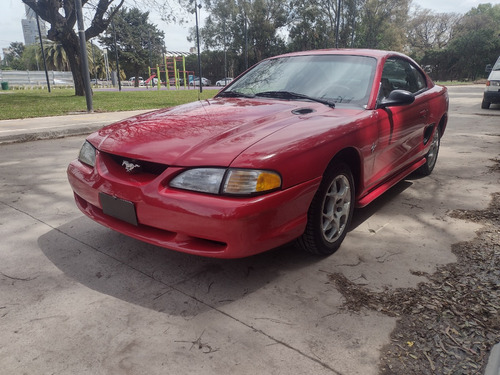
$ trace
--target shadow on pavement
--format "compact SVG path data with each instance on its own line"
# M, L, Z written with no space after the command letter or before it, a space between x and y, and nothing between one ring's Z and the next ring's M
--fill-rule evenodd
M153 246L125 236L96 224L83 216L49 232L38 239L39 247L51 262L70 278L91 289L140 306L177 316L192 317L209 309L222 307L257 291L288 272L298 268L305 267L322 259L303 252L293 245L286 245L268 252L244 259L226 260L199 257Z

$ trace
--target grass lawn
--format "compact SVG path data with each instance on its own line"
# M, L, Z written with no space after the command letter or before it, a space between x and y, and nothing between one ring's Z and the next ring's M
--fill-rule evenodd
M9 91L3 92L0 96L0 120L10 119L64 115L73 112L85 112L87 108L85 97L75 97L73 89L55 89L50 93L42 90L31 90ZM93 100L93 107L95 112L108 112L169 107L199 100L199 90L164 90L148 89L150 90L110 91L94 91ZM219 90L203 90L200 99L207 99L214 96Z

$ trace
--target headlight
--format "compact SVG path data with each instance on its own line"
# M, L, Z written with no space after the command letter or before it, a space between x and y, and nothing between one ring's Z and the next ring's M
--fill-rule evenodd
M205 168L199 168L197 169L191 169L184 172L175 177L170 183L171 187L188 190L216 194L241 195L252 195L271 191L281 187L281 177L277 172L261 170L237 169Z
M78 158L79 161L92 167L96 166L95 165L96 155L96 149L87 141L85 141L81 148Z
M211 168L200 168L196 169L191 169L184 172L177 176L170 182L170 186L173 187L182 189L215 194L219 193L222 180L226 171L225 169Z

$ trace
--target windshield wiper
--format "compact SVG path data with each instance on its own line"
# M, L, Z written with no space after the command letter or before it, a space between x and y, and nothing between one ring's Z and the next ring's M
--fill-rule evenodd
M255 94L255 96L274 98L283 99L302 99L309 100L323 104L324 104L334 109L335 105L336 104L332 101L324 99L311 97L307 95L286 91L266 91L268 92L263 92Z
M226 97L239 97L252 98L255 96L251 95L245 94L241 92L235 91L222 91L224 92L220 92L217 96Z

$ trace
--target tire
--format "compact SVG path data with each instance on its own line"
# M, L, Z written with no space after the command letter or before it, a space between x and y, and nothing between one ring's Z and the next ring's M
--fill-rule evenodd
M488 109L490 108L490 104L492 104L488 102L483 98L481 105L481 108L484 109Z
M430 148L426 156L426 163L420 167L417 171L418 174L422 176L427 176L431 174L436 164L438 156L440 145L440 135L439 128L436 128L432 137L431 142Z
M355 189L353 176L349 167L343 163L339 163L328 169L324 176L319 188L314 197L308 212L308 219L305 231L298 241L301 248L310 253L321 255L329 255L338 250L346 235L353 215L355 199Z

